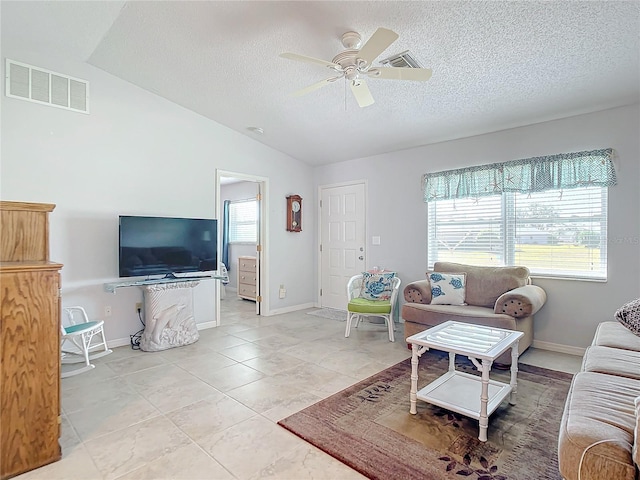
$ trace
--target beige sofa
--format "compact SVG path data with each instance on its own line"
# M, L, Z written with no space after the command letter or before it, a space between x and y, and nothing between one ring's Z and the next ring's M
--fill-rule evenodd
M401 315L404 321L404 330L405 338L449 320L521 331L524 335L519 343L519 353L524 352L533 342L533 316L546 302L546 294L542 288L530 284L529 270L525 267L485 267L446 262L435 262L434 271L441 273L466 274L465 297L465 305L431 305L432 297L430 281L426 279L412 282L404 288L404 298L406 303L402 306ZM510 350L496 359L496 364L511 365Z
M639 428L640 398L640 337L634 334L619 322L602 322L598 327L592 344L587 350L584 357L581 372L575 375L566 402L559 433L558 452L560 474L567 480L639 480L640 448L638 444L637 431L634 439L634 430Z

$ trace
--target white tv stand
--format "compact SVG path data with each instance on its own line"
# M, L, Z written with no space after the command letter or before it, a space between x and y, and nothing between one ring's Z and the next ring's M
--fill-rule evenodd
M145 329L140 341L140 349L144 351L158 351L193 343L200 339L193 312L193 289L203 280L215 279L222 280L228 278L220 275L203 275L201 276L152 279L140 280L131 280L104 284L105 291L115 294L117 288L136 286L142 287L144 292L144 305Z

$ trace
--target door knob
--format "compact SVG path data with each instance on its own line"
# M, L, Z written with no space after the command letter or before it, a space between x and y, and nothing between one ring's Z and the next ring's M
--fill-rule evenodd
M358 260L363 260L364 258L362 255L358 257L360 259Z

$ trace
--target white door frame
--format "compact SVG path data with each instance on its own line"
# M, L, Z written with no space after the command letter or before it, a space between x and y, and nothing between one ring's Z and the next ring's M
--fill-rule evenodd
M215 201L217 217L222 222L222 205L220 197L220 187L221 177L231 177L259 184L259 190L262 196L260 203L261 208L259 214L259 240L261 247L261 251L255 251L259 266L259 278L257 295L261 295L262 299L260 305L256 304L256 310L261 315L266 316L270 315L268 275L269 263L268 247L267 249L269 228L268 207L269 200L268 189L268 178L255 175L216 169L216 188ZM216 296L216 325L220 326L220 282L218 282L218 292ZM222 233L222 226L220 225L218 229L218 258L221 259Z
M368 182L365 178L360 180L356 180L344 182L322 185L318 186L317 221L317 250L318 254L317 259L317 280L318 288L316 294L316 300L315 307L321 307L320 289L322 288L322 254L319 247L322 242L322 215L320 203L322 196L323 190L333 188L354 185L364 185L364 232L365 239L364 264L366 268L368 260L368 223L367 219L368 213Z

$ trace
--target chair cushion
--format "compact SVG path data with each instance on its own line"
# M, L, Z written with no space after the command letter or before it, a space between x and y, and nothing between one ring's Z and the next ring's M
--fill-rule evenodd
M393 289L393 281L395 276L395 272L375 273L363 272L362 285L360 296L361 298L374 301L383 300L388 300L391 298Z
M369 300L362 298L353 298L348 304L348 311L356 313L383 314L389 314L391 311L391 304L389 300Z
M92 330L92 329L97 327L103 323L103 321L90 321L92 322L83 323L74 325L66 326L64 328L67 334L75 333Z

